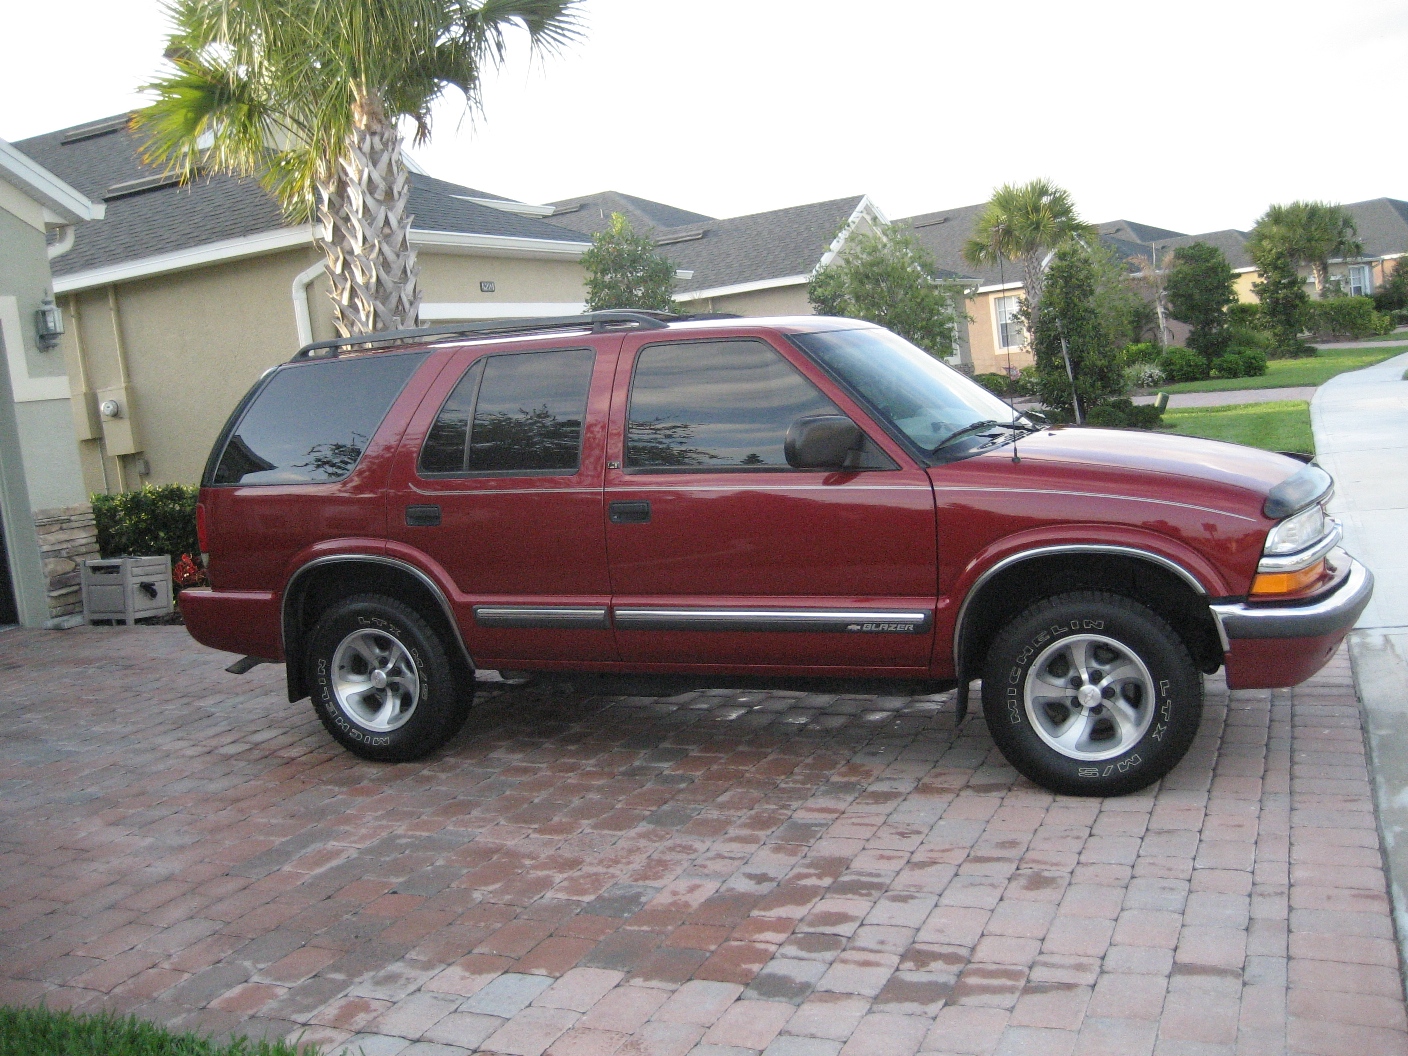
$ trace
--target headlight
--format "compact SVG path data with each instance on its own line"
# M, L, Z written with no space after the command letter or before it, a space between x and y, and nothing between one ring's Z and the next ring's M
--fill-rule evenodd
M1327 528L1325 511L1321 505L1315 505L1278 523L1268 535L1264 549L1266 555L1291 554L1307 548L1325 535Z

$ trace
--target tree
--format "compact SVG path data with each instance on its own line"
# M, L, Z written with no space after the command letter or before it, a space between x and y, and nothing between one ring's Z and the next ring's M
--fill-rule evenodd
M996 190L975 223L972 235L963 248L964 257L970 264L992 266L1002 260L1020 262L1024 287L1025 310L1029 328L1034 328L1038 320L1043 298L1043 265L1050 252L1074 237L1093 242L1095 229L1080 219L1069 193L1043 178L1020 185L1004 185Z
M1408 309L1408 257L1400 257L1387 281L1373 294L1376 310L1388 312Z
M1261 250L1282 252L1294 265L1309 265L1312 271L1318 298L1329 295L1328 263L1331 258L1346 259L1360 256L1363 251L1353 219L1341 205L1319 201L1296 201L1286 205L1272 205L1255 224L1247 245L1254 257Z
M1089 249L1070 240L1059 249L1046 272L1043 308L1031 335L1036 359L1037 391L1044 405L1069 417L1076 417L1072 396L1072 381L1066 367L1067 354L1082 414L1124 393L1124 376L1120 358L1103 323L1097 302L1098 268Z
M556 50L577 36L574 0L194 0L166 0L172 27L166 55L172 69L147 87L157 98L133 117L134 127L146 133L144 159L190 180L207 171L255 178L278 200L291 222L310 221L331 282L335 328L343 336L416 324L420 301L416 255L410 244L409 176L397 123L405 118L414 124L416 143L429 139L432 106L450 87L461 91L471 112L481 108L481 74L507 59L509 28L523 28L535 53Z
M1092 240L1086 247L1096 278L1095 304L1103 327L1112 347L1119 349L1143 339L1146 332L1154 328L1157 323L1154 307L1138 292L1139 275L1132 267L1132 261L1120 257L1114 249L1099 240Z
M1270 336L1269 355L1275 358L1291 358L1314 354L1314 349L1300 338L1309 301L1293 261L1288 253L1270 241L1257 243L1252 256L1262 278L1252 286L1260 302L1259 318L1262 327Z
M1234 273L1221 249L1205 243L1196 243L1176 249L1167 281L1166 290L1172 317L1192 327L1186 345L1204 357L1210 368L1213 361L1226 354L1230 348L1231 335L1226 308L1237 301Z
M676 308L672 295L676 267L671 261L659 253L652 238L635 233L627 218L619 213L613 213L608 228L593 236L591 248L583 254L582 263L586 271L587 299L588 309L592 311L608 309L641 309L671 312Z
M938 358L952 356L958 305L964 295L960 285L940 279L934 258L910 232L890 226L873 233L853 232L833 262L813 275L808 286L808 298L818 314L862 319L884 326Z

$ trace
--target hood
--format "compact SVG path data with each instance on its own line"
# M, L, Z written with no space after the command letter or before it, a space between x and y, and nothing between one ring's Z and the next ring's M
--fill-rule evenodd
M1289 456L1232 443L1149 431L1096 428L1071 428L1057 426L1021 439L1019 446L1021 457L1079 466L1097 467L1153 473L1223 485L1265 495L1270 489L1303 468L1304 463Z

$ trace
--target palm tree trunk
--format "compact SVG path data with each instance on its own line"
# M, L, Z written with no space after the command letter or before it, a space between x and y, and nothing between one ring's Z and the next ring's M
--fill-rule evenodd
M1314 261L1311 266L1316 289L1317 299L1323 299L1327 295L1328 283L1328 264Z
M416 326L420 304L417 257L408 237L413 218L409 210L410 175L402 157L400 135L374 95L360 98L354 117L354 130L333 173L319 182L317 241L324 253L333 304L334 326L340 337Z
M1039 315L1041 299L1044 287L1044 273L1041 254L1025 254L1022 259L1023 266L1024 294L1027 310L1028 336L1034 333Z

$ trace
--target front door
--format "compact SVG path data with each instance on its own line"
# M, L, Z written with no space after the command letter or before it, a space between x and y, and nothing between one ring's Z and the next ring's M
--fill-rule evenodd
M605 427L619 338L611 335L570 347L540 347L484 355L468 349L441 374L441 381L417 413L400 452L388 515L388 537L429 557L453 580L455 608L471 654L480 666L615 661L616 649L608 618L609 592L604 538L602 481Z
M850 404L842 407L823 393L815 368L792 349L784 352L759 337L651 343L647 335L627 337L617 372L605 483L614 626L623 661L672 668L724 667L762 673L888 673L911 677L928 672L936 597L935 510L928 477ZM793 470L783 454L787 430L800 416L846 413L868 434L861 468L844 471Z

